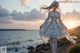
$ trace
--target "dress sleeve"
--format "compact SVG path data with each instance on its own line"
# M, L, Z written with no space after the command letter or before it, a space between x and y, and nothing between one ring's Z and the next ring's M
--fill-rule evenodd
M51 17L51 12L48 12L48 16L47 16L46 20L49 20Z
M50 13L49 11L48 16L50 19L51 12Z
M50 18L51 16L50 17L51 12L48 12L48 16L47 17L45 21L44 19L44 21L41 25L41 26L45 26L48 22L49 23Z
M58 21L62 26L66 27L61 19L61 15L59 11L58 14Z

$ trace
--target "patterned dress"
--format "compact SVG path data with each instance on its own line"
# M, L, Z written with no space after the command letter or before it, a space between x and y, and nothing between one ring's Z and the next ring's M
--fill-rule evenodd
M65 29L65 25L63 24L64 23L59 20L60 18L60 12L55 11L57 12L50 11L48 14L48 16L49 20L45 20L43 24L40 26L43 26L39 29L41 30L39 31L41 36L44 41L46 40L47 42L49 39L50 38L57 37L57 39L59 39L65 37L74 44L77 42L72 38L76 38L78 37L74 37L70 36L66 28Z

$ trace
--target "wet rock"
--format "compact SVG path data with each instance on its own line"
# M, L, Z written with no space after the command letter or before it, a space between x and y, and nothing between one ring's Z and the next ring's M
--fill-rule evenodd
M51 53L51 50L50 43L45 44L44 42L43 44L41 44L37 45L35 49L33 47L29 47L35 50L32 50L30 50L29 53L32 53L32 52L33 51L33 53L46 53ZM57 53L66 53L66 49L67 45L66 41L58 39L57 44L58 45L57 48ZM28 49L29 49L29 48L28 47Z
M31 50L36 49L32 46L30 46L26 49L29 50Z
M65 45L65 41L61 40L57 40L57 47L63 47L61 46Z
M18 49L15 49L15 52L18 52Z
M32 49L27 52L29 53L35 53L35 50Z

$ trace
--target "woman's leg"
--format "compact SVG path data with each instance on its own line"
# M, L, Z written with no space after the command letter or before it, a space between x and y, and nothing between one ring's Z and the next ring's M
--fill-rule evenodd
M57 51L57 38L55 37L51 38L50 37L50 41L51 49L52 53L56 53Z

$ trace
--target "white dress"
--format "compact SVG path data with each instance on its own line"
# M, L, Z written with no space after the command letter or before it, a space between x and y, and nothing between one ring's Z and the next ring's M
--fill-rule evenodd
M43 26L39 29L41 30L39 31L41 36L43 40L47 42L49 39L49 38L56 37L58 38L56 39L59 39L65 37L74 44L77 42L72 38L78 38L74 36L70 36L67 29L66 29L64 24L60 21L59 20L60 16L60 12L54 12L50 11L48 14L48 16L49 20L45 20L43 24L40 26Z

